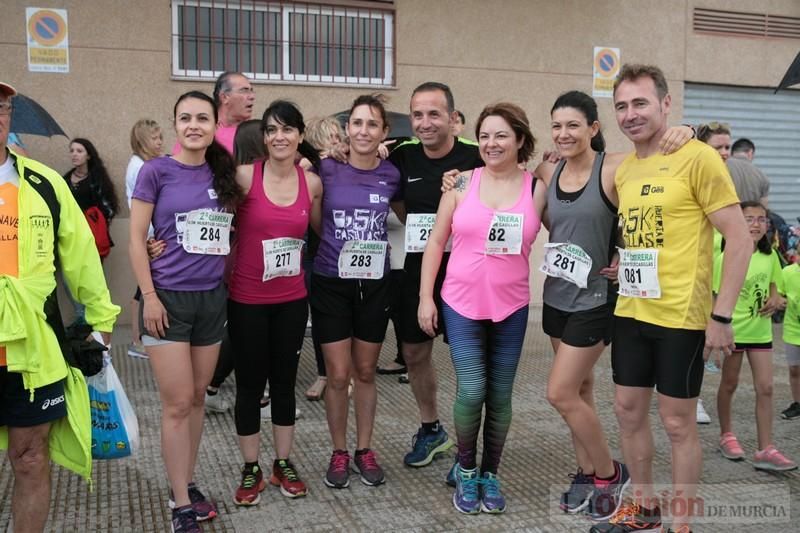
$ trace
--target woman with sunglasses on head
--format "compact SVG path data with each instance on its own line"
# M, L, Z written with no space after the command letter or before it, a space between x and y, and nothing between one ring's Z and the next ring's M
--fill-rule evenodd
M309 224L318 225L322 191L319 177L295 163L298 152L314 164L319 165L318 153L304 139L305 126L301 112L293 103L276 99L266 110L261 121L261 134L268 157L238 167L236 179L245 196L237 211L237 244L229 286L228 325L233 351L237 387L236 392L235 419L240 451L244 461L240 484L234 496L234 504L242 506L256 505L267 483L259 463L260 447L260 405L265 386L269 382L272 429L275 458L271 465L269 482L288 498L305 497L307 489L290 459L295 430L295 382L308 314L307 294L302 266L303 238Z
M240 200L241 192L235 181L235 166L229 153L214 140L218 112L213 100L202 92L191 91L179 97L174 108L175 130L181 150L178 155L147 160L139 173L132 197L129 253L132 266L142 293L140 325L144 334L142 338L158 386L161 402L161 447L170 489L173 532L200 532L197 522L217 516L216 506L207 499L192 480L202 433L205 391L215 368L226 319L226 291L222 281L225 257L228 252L232 211ZM155 239L165 241L166 247L162 254L150 261L145 246L151 222Z
M700 125L697 129L697 139L709 145L717 151L725 162L731 156L731 132L730 127L727 123L717 122L715 121Z
M313 321L324 355L327 374L325 405L329 429L334 449L324 481L327 486L341 489L349 486L350 455L347 450L348 388L352 374L355 384L353 394L356 423L356 445L352 466L359 472L362 483L372 486L384 483L384 473L371 446L377 398L375 379L377 360L386 331L389 315L389 264L386 220L391 202L399 196L401 174L392 164L378 157L379 146L390 129L381 95L362 95L352 103L346 129L350 144L347 164L328 157L320 163L320 173L324 190L322 210L321 242L315 258L310 290Z

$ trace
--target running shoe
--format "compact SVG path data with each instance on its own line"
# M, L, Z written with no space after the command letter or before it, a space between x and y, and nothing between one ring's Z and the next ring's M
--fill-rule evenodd
M734 461L741 461L744 457L744 452L735 435L731 432L727 432L721 435L719 443L719 450L724 458Z
M484 472L480 480L481 489L480 492L480 510L485 513L498 514L503 513L506 509L506 501L500 490L500 482L495 473L488 472Z
M446 484L451 487L456 487L456 474L458 466L458 459L456 456L454 463L447 473L445 481Z
M229 403L224 399L219 391L215 395L210 395L206 391L205 398L205 408L206 412L213 413L223 413L227 412L230 408Z
M800 403L796 402L792 402L789 407L781 412L781 416L783 419L790 420L800 417Z
M412 450L404 456L404 462L406 466L417 467L423 467L429 465L433 460L436 455L445 451L452 447L454 443L450 440L448 434L440 424L439 430L435 433L427 434L423 428L420 428L412 440Z
M144 345L140 342L132 342L129 346L127 352L129 356L136 358L149 359L145 349Z
M591 519L599 522L611 518L619 509L621 504L624 491L630 482L630 478L627 466L614 460L615 476L611 482L605 482L599 479L595 475L593 492L589 500L589 510Z
M198 489L195 483L190 483L188 486L188 493L191 505L196 514L196 521L204 521L212 519L217 516L217 509L214 503L207 500L203 493ZM175 503L172 491L170 489L168 504L170 509L175 509Z
M391 375L402 374L407 373L407 367L396 362L397 361L392 361L389 365L385 366L377 366L376 373L380 375Z
M702 400L698 398L696 410L696 420L697 424L710 424L711 419L707 412L705 411Z
M299 477L292 463L287 459L278 459L273 464L273 469L270 483L274 486L278 486L282 494L289 498L296 498L305 496L308 492L307 488L303 481L299 479Z
M172 533L201 533L202 531L198 524L196 515L190 504L173 510L172 509L171 528Z
M600 523L595 525L590 529L590 533L662 533L662 525L660 511L658 508L645 515L639 505L632 503L626 503L621 506L615 515L610 518L607 522Z
M590 502L594 487L594 480L592 476L588 476L584 474L582 469L578 468L577 472L568 476L573 479L570 486L566 492L562 493L560 504L560 509L565 512L571 514L578 513L586 509Z
M266 483L263 478L263 471L259 466L255 466L251 469L242 468L242 480L234 495L234 503L238 506L252 506L257 505L260 501L261 493L266 487Z
M326 474L323 480L328 487L340 489L349 487L349 470L350 456L346 450L335 450L332 454L329 466Z
M385 476L383 470L377 462L376 455L374 451L370 449L366 449L363 453L357 451L354 455L351 467L356 473L360 473L360 478L363 484L370 486L376 486L385 483Z
M753 465L756 469L770 471L790 471L798 468L797 464L785 456L776 449L774 445L769 445L768 447L755 453L753 461Z
M321 400L324 396L324 392L327 385L327 378L323 376L318 376L315 382L309 387L305 393L305 397L310 401L317 401Z
M460 512L466 514L476 514L480 512L481 508L480 491L479 489L481 480L478 476L477 468L467 470L460 467L459 464L456 474L456 489L453 495L453 506Z
M217 516L218 512L215 504L212 502L206 499L205 495L198 489L195 483L190 483L188 487L189 497L193 508L197 516L197 521L204 521L212 519Z

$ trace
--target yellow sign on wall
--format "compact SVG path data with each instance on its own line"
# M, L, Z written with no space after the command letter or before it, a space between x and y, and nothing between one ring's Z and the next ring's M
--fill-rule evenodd
M46 72L65 73L69 72L69 57L68 34L67 11L62 9L26 8L27 30L28 67L30 72Z
M619 72L621 63L620 60L620 48L615 48L594 46L593 71L593 83L592 96L596 98L601 97L609 98L613 96L613 83Z

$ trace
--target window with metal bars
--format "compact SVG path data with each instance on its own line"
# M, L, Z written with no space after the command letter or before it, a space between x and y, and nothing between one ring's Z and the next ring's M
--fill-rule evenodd
M172 0L172 71L174 77L212 79L225 71L240 71L253 80L295 83L389 86L394 84L394 14L392 2L361 0L334 2L283 2L232 0Z

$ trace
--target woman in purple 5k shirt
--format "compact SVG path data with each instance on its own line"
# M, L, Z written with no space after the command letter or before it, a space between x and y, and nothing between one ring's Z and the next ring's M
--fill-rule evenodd
M399 192L400 173L391 163L378 158L378 147L388 133L386 112L379 97L366 95L355 99L346 125L351 147L347 164L328 158L321 162L320 171L323 186L321 242L315 259L310 291L313 325L322 347L328 377L325 401L328 423L334 449L324 481L331 488L349 487L350 456L347 450L346 435L348 408L348 388L351 372L355 380L354 395L357 434L357 444L353 460L364 484L375 485L383 483L384 475L370 446L377 398L375 379L377 359L385 334L389 315L388 282L389 261L386 222L390 203Z
M213 374L226 319L226 292L222 282L225 255L229 252L229 238L232 210L242 194L234 180L235 168L232 158L214 139L217 111L212 99L203 93L192 90L179 98L174 109L176 134L182 150L174 157L161 157L146 162L141 170L132 196L129 251L131 263L142 293L139 315L142 337L159 390L162 407L161 446L170 487L173 531L200 531L196 522L216 517L216 507L204 497L192 480L202 432L205 390ZM146 248L148 228L152 222L156 239L167 243L164 252L150 262Z

